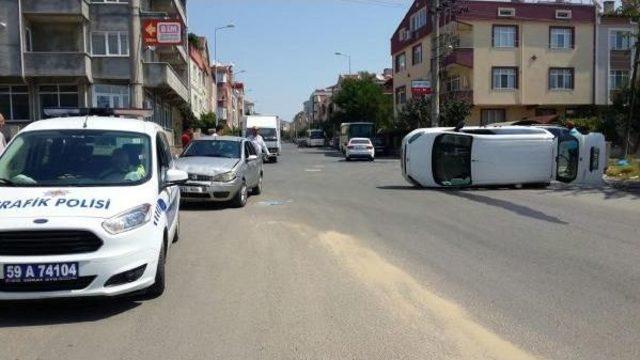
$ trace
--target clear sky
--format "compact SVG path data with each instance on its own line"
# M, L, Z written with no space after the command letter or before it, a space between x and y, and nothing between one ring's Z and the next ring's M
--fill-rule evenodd
M208 37L212 60L214 56L214 28L231 23L235 24L235 29L218 31L218 61L235 63L235 70L247 70L236 79L245 82L249 91L247 96L256 102L256 110L261 113L278 115L286 121L291 121L294 115L302 109L302 102L308 98L313 90L334 84L339 73L346 73L348 69L346 58L333 55L337 51L351 54L353 71L381 72L384 67L391 67L389 39L410 5L412 0L188 0L189 31Z

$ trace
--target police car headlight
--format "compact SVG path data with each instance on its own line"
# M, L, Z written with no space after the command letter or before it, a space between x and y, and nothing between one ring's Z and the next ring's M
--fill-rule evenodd
M102 223L103 228L108 232L112 234L117 234L132 230L142 226L151 220L151 204L143 204L119 214L107 220Z
M234 172L229 172L221 174L220 174L213 177L213 181L216 182L231 182L235 180L236 178L236 173Z

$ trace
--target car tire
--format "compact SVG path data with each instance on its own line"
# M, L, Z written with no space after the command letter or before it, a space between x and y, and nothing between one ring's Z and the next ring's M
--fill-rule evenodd
M239 189L237 193L232 200L232 206L237 208L241 208L245 206L248 198L248 189L245 181L243 179L243 182L240 189Z
M345 161L351 161L351 158L347 156L346 158L345 156Z
M251 193L253 195L259 195L262 193L263 179L263 175L261 174L257 185L255 186L257 187L252 188Z
M278 161L278 157L276 156L275 155L272 159L272 163L277 163Z
M164 241L159 255L158 262L154 284L145 291L145 298L150 299L154 299L160 297L164 293L166 286L165 268L166 266L166 251L167 246L165 241Z

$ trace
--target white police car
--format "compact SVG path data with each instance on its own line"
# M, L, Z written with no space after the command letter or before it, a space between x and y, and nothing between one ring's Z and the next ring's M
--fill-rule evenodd
M64 297L109 296L144 291L151 297L162 295L165 285L165 261L169 247L179 236L179 210L180 192L177 185L188 179L185 172L173 169L173 161L166 136L161 127L152 123L139 120L109 117L81 116L38 121L27 126L12 140L0 158L0 300L39 299Z

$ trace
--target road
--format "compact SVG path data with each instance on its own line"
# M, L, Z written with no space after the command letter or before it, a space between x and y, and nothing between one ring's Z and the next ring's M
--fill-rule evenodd
M417 190L407 186L401 178L397 159L380 159L375 162L344 162L333 150L301 149L288 145L279 163L265 165L265 193L250 199L246 209L200 206L187 207L182 213L182 237L169 254L167 291L161 299L149 301L46 303L27 306L3 305L0 309L0 359L535 359L639 359L640 353L640 195L607 189L483 190L453 191Z

